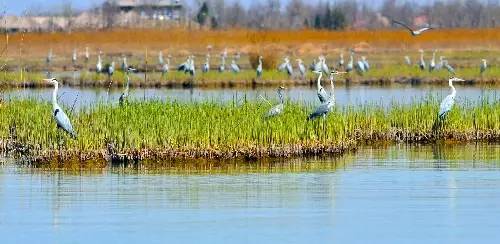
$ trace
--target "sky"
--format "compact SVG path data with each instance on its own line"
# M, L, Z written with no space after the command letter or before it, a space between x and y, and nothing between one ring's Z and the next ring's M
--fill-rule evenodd
M74 7L81 10L86 9L104 2L104 0L0 0L0 5L1 9L6 10L7 14L21 14L25 11L31 9L45 10L46 11L61 5L65 1L70 1ZM365 1L371 3L379 4L384 0L357 0L361 2ZM256 0L240 0L245 6ZM435 0L417 0L415 1L420 3L424 2L432 2ZM189 2L200 1L202 0L187 0ZM225 0L228 2L238 0ZM311 1L322 1L320 0L308 0ZM331 2L335 2L335 0L331 0ZM285 2L289 0L283 0ZM329 0L323 0L324 2Z

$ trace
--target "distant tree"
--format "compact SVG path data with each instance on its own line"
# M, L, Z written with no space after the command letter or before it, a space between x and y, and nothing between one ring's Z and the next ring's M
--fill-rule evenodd
M209 8L207 2L203 2L202 6L200 8L196 17L197 22L201 25L205 25L207 20L209 17Z
M321 27L321 19L320 15L316 15L314 19L314 28L317 29L321 29L322 25Z
M346 19L345 15L340 9L336 8L331 12L330 22L331 21L330 29L336 29L334 30L344 29L346 26Z

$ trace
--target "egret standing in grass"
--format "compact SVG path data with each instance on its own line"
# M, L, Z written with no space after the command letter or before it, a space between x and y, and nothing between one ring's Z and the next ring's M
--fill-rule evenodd
M170 66L170 62L171 56L169 55L168 54L167 59L166 63L162 66L162 77L164 77L169 71Z
M419 67L421 70L425 70L426 66L426 64L424 58L424 52L421 48L419 51L420 53L420 58Z
M220 74L221 73L225 71L225 59L226 57L224 53L222 54L221 55L221 61L218 71L219 69Z
M409 56L405 56L405 58L404 56L405 62L407 66L411 66L412 64L411 60Z
M75 49L73 49L72 58L72 62L73 66L76 66L77 62L77 50Z
M51 78L53 79L45 79L44 81L48 82L53 85L54 85L54 88L52 96L53 116L53 117L56 122L58 129L61 129L67 133L73 138L76 139L77 135L73 128L73 127L68 117L58 104L57 102L58 82L55 78Z
M328 99L328 95L325 90L321 84L321 81L323 73L322 71L312 71L318 75L317 82L317 95L319 99L320 102L323 103L327 101Z
M269 110L265 117L266 118L270 118L275 117L283 113L284 109L284 98L282 93L285 88L282 86L280 86L277 91L277 93L279 97L280 102Z
M159 67L163 66L164 62L163 53L162 51L159 51L158 56L158 64L161 66Z
M302 60L303 59L298 59L296 60L299 72L303 80L305 78L306 74L306 68Z
M343 67L344 67L344 56L342 51L339 56L338 67L339 69Z
M127 72L129 67L128 68L127 58L124 54L122 57L121 71L122 70L123 72Z
M122 105L126 102L129 96L130 76L129 78L129 75L130 73L135 71L136 70L132 68L128 68L126 72L126 84L124 92L121 95L119 99L119 104Z
M486 70L488 66L487 65L487 61L486 59L482 59L481 61L480 70L480 74L483 75L483 74Z
M345 69L346 72L351 72L353 70L354 66L354 52L351 50L349 61L346 67L346 71Z
M417 36L421 34L426 31L433 29L432 27L426 27L416 30L415 30L411 28L406 24L402 22L396 20L392 20L394 24L395 23L398 24L408 29L412 36Z
M259 56L258 61L258 65L256 69L256 72L257 78L261 78L262 77L263 69L263 61L262 63L263 57L261 56Z
M450 94L441 102L439 112L438 112L436 121L433 127L434 130L439 129L441 126L447 115L451 110L453 107L455 103L456 94L456 90L454 86L453 87L453 82L464 81L463 79L453 77L449 79L449 86L451 89L451 94Z
M456 74L454 69L448 62L448 60L444 60L444 64L443 64L444 66L450 74L454 76Z
M96 66L96 71L97 73L101 73L102 71L102 67L103 69L102 64L101 55L101 51L99 51L98 58Z
M85 49L84 59L85 57L85 64L87 65L89 61L90 57L89 49L87 46Z
M429 64L429 72L435 71L434 70L436 67L435 59L437 50L434 50L433 53L432 58Z
M444 56L440 56L439 59L439 63L437 63L435 69L438 70L442 69L444 66L445 61L445 57Z
M115 63L113 60L110 65L109 65L107 70L108 74L108 78L111 80L112 76L114 75L115 67Z
M207 54L206 57L206 59L202 69L202 72L205 73L209 72L210 68L210 63L209 65L210 59L210 54Z
M358 59L358 61L355 66L355 68L358 74L361 75L365 75L363 74L367 71L364 63L362 60L363 59Z
M326 74L330 73L326 60L326 57L322 56L321 70Z
M289 63L289 59L288 57L284 57L283 59L283 63L282 63L278 66L278 70L282 72L285 71L286 71L287 65Z
M363 63L365 70L366 71L368 71L370 68L370 66L365 56L363 56L362 55L361 60Z
M238 64L237 65L236 61L234 57L231 62L231 69L234 73L238 73L240 72L240 68Z
M307 120L313 120L320 117L326 118L326 115L331 112L331 111L335 104L334 85L334 80L336 75L343 74L347 72L343 72L333 71L330 74L331 93L330 94L329 98L323 103L312 113L308 116Z

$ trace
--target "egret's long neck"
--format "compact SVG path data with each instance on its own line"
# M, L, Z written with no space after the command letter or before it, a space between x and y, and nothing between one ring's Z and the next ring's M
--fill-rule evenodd
M423 52L421 52L421 55L420 58L422 62L424 60L424 56Z
M434 61L435 60L436 52L433 52L432 60Z
M353 54L351 52L350 59L350 63L353 63Z
M52 96L52 104L54 108L57 106L57 99L58 87L58 83L55 83L54 86L54 88Z
M282 90L280 89L278 90L278 94L280 101L280 103L283 104L284 102L283 93L282 95Z
M130 82L130 78L128 73L127 72L126 78L127 80L126 85L125 92L128 94Z
M454 86L453 87L453 83L454 82L450 81L449 85L451 89L452 93L451 91L451 96L455 97L456 95L456 90Z

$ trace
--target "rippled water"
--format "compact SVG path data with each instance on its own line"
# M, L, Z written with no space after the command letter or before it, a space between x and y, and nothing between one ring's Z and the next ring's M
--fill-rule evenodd
M392 146L385 148L367 148L335 160L325 159L290 160L271 163L233 164L215 167L211 170L191 168L189 172L172 169L146 171L139 171L110 168L100 172L58 172L23 168L9 161L0 168L0 231L1 243L107 243L114 241L121 243L372 243L499 243L500 236L500 145L479 145L434 146Z
M405 103L420 101L426 97L431 96L442 98L450 93L449 88L444 86L424 86L396 85L387 87L356 85L352 86L337 86L335 93L338 106L351 105L377 104L388 107L392 102ZM130 93L131 99L140 100L163 100L167 99L185 102L206 101L224 102L233 101L239 101L243 99L263 101L261 97L276 101L277 97L275 89L270 88L248 89L202 89L198 88L190 89L175 89L133 88ZM122 91L118 89L111 90L108 95L107 89L62 87L59 91L60 102L69 106L81 107L91 105L97 102L106 102L117 103ZM499 89L495 87L491 88L474 86L457 86L457 98L459 102L464 100L475 101L485 98L498 98ZM44 100L51 100L52 89L15 89L3 91L4 99L25 98L32 98ZM291 100L309 104L318 102L315 88L307 87L291 87L286 92L285 96Z

